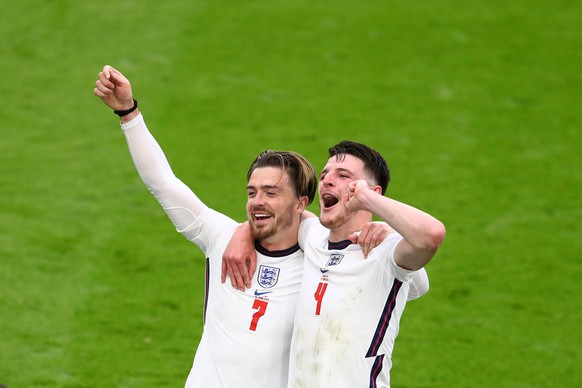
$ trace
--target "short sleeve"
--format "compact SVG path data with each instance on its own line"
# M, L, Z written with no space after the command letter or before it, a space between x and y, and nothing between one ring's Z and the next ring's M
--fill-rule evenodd
M395 261L394 257L394 253L397 245L402 240L402 236L396 232L393 232L385 238L385 240L378 246L372 250L372 254L373 253L380 256L379 259L384 260L389 267L394 276L401 281L406 282L411 278L414 271L404 269L398 266Z

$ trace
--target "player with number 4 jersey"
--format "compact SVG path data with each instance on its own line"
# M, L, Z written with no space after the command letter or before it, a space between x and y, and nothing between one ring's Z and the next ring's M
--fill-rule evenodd
M296 315L292 340L288 388L311 387L357 388L386 388L390 386L391 357L400 322L407 300L412 299L410 293L414 278L432 258L444 239L445 231L443 224L431 216L413 207L384 196L390 177L387 163L377 151L361 143L342 141L329 150L329 158L320 175L319 184L320 217L302 221L299 231L299 244L304 249L305 259L302 284ZM365 260L362 249L347 238L371 221L373 214L395 229L381 244L372 249Z
M322 226L317 218L309 218L300 224L299 244L304 248L305 260L301 292L297 308L290 363L292 386L301 387L319 386L350 387L389 386L389 374L378 372L390 370L392 349L399 329L399 322L407 300L414 298L409 293L412 278L419 272L402 269L394 263L393 250L401 238L396 232L390 235L364 259L362 249L348 241L334 243L328 242L329 230Z

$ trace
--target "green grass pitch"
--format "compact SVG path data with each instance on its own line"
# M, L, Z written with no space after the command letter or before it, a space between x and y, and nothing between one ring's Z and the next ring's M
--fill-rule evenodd
M208 205L239 220L244 220L245 173L254 156L263 149L292 149L308 157L318 170L324 165L327 147L345 138L363 142L377 148L387 157L393 176L387 195L430 212L445 223L448 233L444 245L427 268L432 285L429 294L407 306L393 356L392 387L573 387L582 385L581 291L582 147L581 135L582 57L581 3L573 1L378 1L332 0L166 1L105 0L100 2L22 0L3 3L0 50L0 344L0 383L10 387L179 387L184 385L202 329L203 254L178 234L136 175L115 116L91 93L97 73L107 63L127 74L151 130L161 144L175 171Z

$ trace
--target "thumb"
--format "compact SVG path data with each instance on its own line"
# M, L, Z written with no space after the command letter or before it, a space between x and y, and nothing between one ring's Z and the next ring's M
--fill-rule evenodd
M358 237L359 233L357 232L355 232L348 236L348 241L349 239L352 243L356 244L358 240Z
M103 69L103 73L106 78L109 79L111 78L111 71L112 67L109 65L105 65Z

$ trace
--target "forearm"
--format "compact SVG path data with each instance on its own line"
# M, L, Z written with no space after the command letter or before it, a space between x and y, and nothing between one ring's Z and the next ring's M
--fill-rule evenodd
M406 240L414 247L420 249L429 249L439 245L441 241L440 231L444 228L441 222L430 215L422 211L411 206L387 197L369 191L365 193L367 197L366 206L368 210L394 228Z
M122 125L128 123L141 114L138 107L135 111L128 114L124 116L120 117L120 122Z
M427 213L403 203L368 190L362 193L361 201L365 210L369 211L386 222L403 237L403 241L399 245L395 253L396 263L404 268L416 270L424 266L433 256L444 239L445 229L442 223Z
M176 178L161 148L149 131L140 113L136 115L131 114L134 118L129 120L123 120L128 116L121 117L121 127L126 138L127 144L133 161L138 173L148 188L153 193L161 190L168 185L168 182Z
M143 182L161 205L179 231L183 231L191 225L200 215L206 209L206 205L180 180L175 176L166 157L158 143L149 131L141 115L136 115L133 120L121 124L121 126L125 135L130 153L135 166Z

